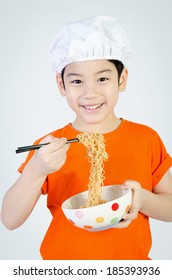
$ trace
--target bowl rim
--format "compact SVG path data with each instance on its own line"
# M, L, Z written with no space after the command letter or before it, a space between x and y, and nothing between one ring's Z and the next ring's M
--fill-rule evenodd
M72 211L80 210L82 210L80 209L89 211L91 208L91 210L96 207L97 209L97 207L101 207L113 202L121 199L129 193L131 193L131 188L129 187L125 189L122 189L125 191L122 196L119 197L109 201L105 202L105 203L90 207L82 208L73 208L65 207L64 205L71 199L78 196L89 192L89 190L84 191L76 194L70 197L63 201L62 205L61 203L61 208L64 209ZM112 185L108 185L102 186L103 189L107 187L107 188L114 187L120 187L123 185L121 184L110 184Z

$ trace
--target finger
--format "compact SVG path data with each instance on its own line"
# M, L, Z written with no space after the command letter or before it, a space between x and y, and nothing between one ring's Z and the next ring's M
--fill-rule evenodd
M129 212L124 214L122 218L127 221L129 220L133 220L137 218L138 217L139 209L138 205L135 201L135 198L133 198L133 201Z
M125 213L123 217L123 219L127 220L133 220L137 218L140 207L140 192L141 186L138 181L126 180L122 186L122 188L131 188L132 192L132 204L129 213Z
M57 138L50 136L47 137L43 139L45 140L43 141L50 140L48 145L44 146L40 148L41 152L52 153L56 152L57 151L63 147L64 146L64 148L65 151L67 151L68 147L65 147L65 146L69 146L64 144L67 142L66 138Z
M126 228L131 224L132 220L127 221L123 220L118 223L118 224L113 227L114 228L121 228L119 229L123 228Z
M66 145L64 144L63 146L58 148L59 149L51 150L49 154L50 155L52 160L54 159L55 161L62 158L66 157L67 152L70 146L71 145Z
M55 138L54 141L51 142L48 148L49 148L49 151L52 152L52 153L57 151L63 147L64 147L65 152L66 151L66 147L67 148L65 144L66 144L67 139L65 138Z
M124 182L122 186L123 188L127 187L125 188L130 188L135 191L139 191L141 187L139 183L140 182L129 180L128 180Z
M132 208L132 207L139 208L140 198L140 194L141 186L139 182L133 181L128 181L130 180L126 181L125 180L124 186L131 188L133 197L132 200L132 205L131 210Z
M132 220L136 219L138 215L138 211L136 210L134 211L132 211L123 215L123 217L122 217L125 221Z

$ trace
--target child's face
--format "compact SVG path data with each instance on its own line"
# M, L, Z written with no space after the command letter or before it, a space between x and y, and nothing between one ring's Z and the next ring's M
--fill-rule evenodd
M119 94L119 90L121 91L125 89L126 82L127 78L127 71L125 68L118 83L118 74L115 65L110 62L106 60L96 60L98 61L93 61L72 63L67 66L64 73L64 80L65 88L60 75L57 75L57 83L61 93L64 96L66 96L67 101L72 110L76 113L76 119L73 124L76 129L80 131L90 132L98 132L105 133L114 129L116 119L114 112L114 108L117 103Z

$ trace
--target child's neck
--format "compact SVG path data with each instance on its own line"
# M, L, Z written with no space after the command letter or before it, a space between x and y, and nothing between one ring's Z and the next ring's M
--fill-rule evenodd
M111 121L104 124L105 123L82 123L76 120L72 123L73 128L77 130L77 131L89 133L100 133L105 134L113 131L118 128L118 127L121 123L121 119L114 116L112 120Z

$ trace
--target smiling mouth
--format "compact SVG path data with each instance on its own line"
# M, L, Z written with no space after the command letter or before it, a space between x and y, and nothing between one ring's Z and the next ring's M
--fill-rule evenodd
M83 105L81 106L87 110L94 110L99 108L104 104L102 103L98 103L100 104L88 105Z

